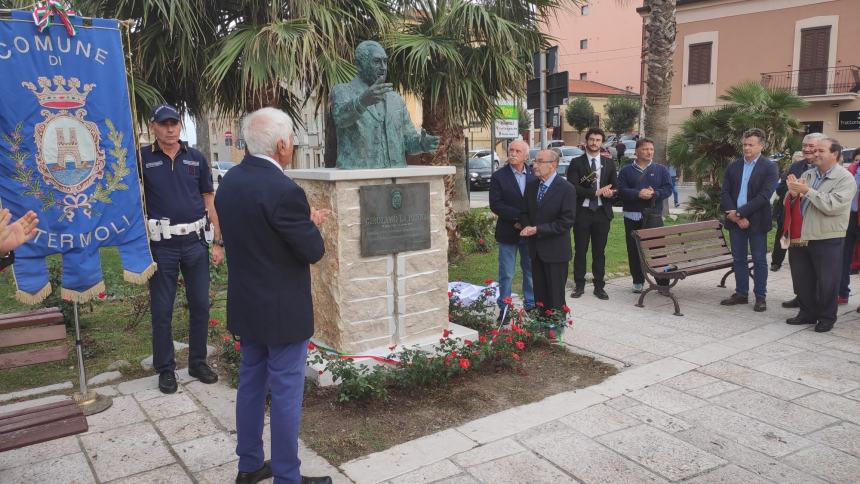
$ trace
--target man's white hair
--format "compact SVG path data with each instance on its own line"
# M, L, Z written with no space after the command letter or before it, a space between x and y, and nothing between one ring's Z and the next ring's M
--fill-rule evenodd
M517 145L521 145L523 150L524 151L528 152L530 148L528 144L528 143L521 139L519 139L512 141L509 145L509 149L514 146Z
M806 143L806 142L815 140L816 141L826 138L826 135L822 133L814 132L816 133L810 133L803 137L802 143Z
M265 107L246 115L242 122L242 133L249 155L271 155L275 153L278 140L283 140L289 143L293 132L293 121L286 113L276 108Z

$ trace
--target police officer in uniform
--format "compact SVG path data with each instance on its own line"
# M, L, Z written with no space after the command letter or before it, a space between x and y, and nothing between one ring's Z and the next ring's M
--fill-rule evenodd
M190 147L179 138L182 127L180 115L175 107L161 104L153 110L149 129L157 141L141 149L145 199L152 254L158 268L149 282L153 335L153 367L159 375L159 389L168 395L177 391L176 366L171 325L176 294L178 274L182 273L189 311L189 375L204 383L214 383L219 379L206 362L209 312L209 243L212 243L212 263L219 264L224 258L223 243L214 206L214 192L209 164L201 152Z

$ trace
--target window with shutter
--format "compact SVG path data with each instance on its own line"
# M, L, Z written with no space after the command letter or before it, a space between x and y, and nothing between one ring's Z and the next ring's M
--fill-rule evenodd
M711 66L712 42L693 44L689 45L688 70L688 85L710 84L711 80Z

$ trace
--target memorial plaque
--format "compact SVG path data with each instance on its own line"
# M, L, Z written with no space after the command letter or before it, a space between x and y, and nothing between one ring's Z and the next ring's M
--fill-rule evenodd
M431 248L430 229L430 198L429 183L411 183L409 184L396 184L361 186L359 191L360 197L361 235L361 253L363 257L426 249Z

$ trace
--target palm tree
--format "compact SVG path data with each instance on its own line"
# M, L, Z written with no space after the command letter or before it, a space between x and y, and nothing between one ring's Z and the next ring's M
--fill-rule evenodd
M561 0L486 1L478 2L466 0L405 0L397 2L395 9L401 20L392 33L382 38L390 57L389 76L397 87L418 94L422 100L423 126L429 133L440 136L439 148L435 154L422 156L422 163L436 165L456 165L459 174L446 179L446 225L449 236L449 248L452 253L457 251L458 241L453 206L455 197L465 195L463 143L465 119L475 119L488 125L495 112L496 99L521 98L528 78L532 53L547 46L548 38L536 27L565 2Z
M798 120L791 115L792 112L807 107L808 103L797 95L788 90L767 88L755 81L749 81L729 88L720 99L728 102L737 107L737 112L731 117L731 127L736 132L741 132L747 129L755 127L763 129L767 136L764 153L771 154L785 151L788 141L794 136L802 132L802 127Z
M654 160L660 163L666 164L666 150L668 139L668 118L673 76L673 55L675 47L676 29L675 13L677 0L646 0L645 5L649 10L643 49L644 60L646 67L646 81L643 129L645 135L654 140Z

